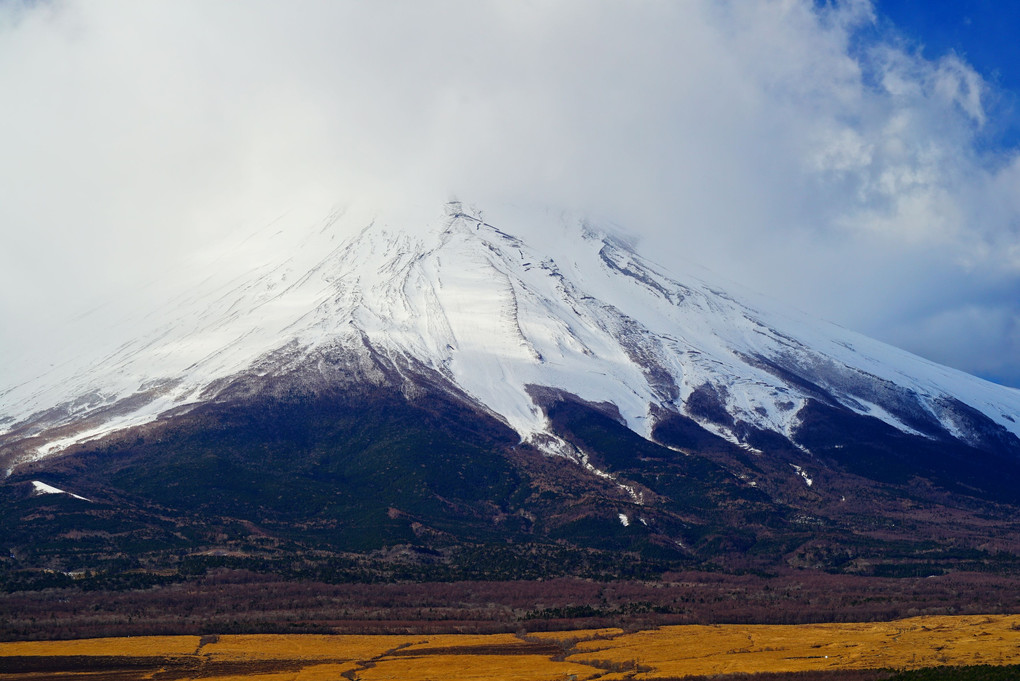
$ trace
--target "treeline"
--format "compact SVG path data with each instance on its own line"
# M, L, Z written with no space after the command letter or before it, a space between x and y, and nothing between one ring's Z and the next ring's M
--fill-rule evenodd
M1020 678L1020 665L993 666L989 665L978 665L974 666L930 668L899 672L890 677L888 681L1015 681Z
M80 590L122 591L187 581L216 570L231 570L270 575L277 580L318 582L326 584L371 584L400 582L517 581L539 580L567 576L600 580L649 580L671 570L683 569L684 563L568 546L538 543L521 545L464 545L449 547L442 551L413 546L397 547L403 556L301 551L265 555L253 554L164 554L153 560L106 559L93 561L91 569L64 570L14 567L11 561L0 560L0 591L10 593L72 586Z
M668 624L748 623L781 624L888 620L919 615L948 614L1013 613L1020 611L1020 578L973 573L918 579L866 578L793 571L773 577L711 573L670 573L660 580L607 582L569 577L548 580L372 583L331 584L315 581L287 581L271 575L241 570L217 569L185 581L127 590L83 590L73 586L0 594L0 640L49 639L156 634L287 633L483 633L536 631L611 626L639 629Z

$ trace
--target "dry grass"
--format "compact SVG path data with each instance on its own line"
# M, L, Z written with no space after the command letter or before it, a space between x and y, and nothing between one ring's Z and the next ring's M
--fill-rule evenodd
M370 659L381 655L387 651L405 645L415 638L406 636L308 635L225 635L202 647L201 654L211 660L222 661L247 660L317 660L346 661Z
M651 670L631 677L635 679L652 679L664 676L710 675L723 673L786 672L850 669L902 668L908 669L941 665L1020 664L1020 631L1014 628L1020 623L1020 616L931 616L882 623L775 626L760 625L675 626L623 635L609 640L579 642L569 660L586 663L619 664L635 661Z
M152 636L117 638L87 639L64 641L44 641L6 642L0 643L0 657L7 656L120 656L143 657L172 656L190 655L198 649L200 642L200 636Z
M220 676L208 676L204 674L200 677L201 681L333 681L344 680L343 674L357 669L358 665L351 663L345 664L316 664L305 667L296 672L292 671L271 672L267 673L239 674Z
M409 647L408 651L420 651L429 649L448 648L462 648L522 646L527 644L514 634L441 634L416 637L412 636L402 637L407 641L416 641Z
M118 638L69 641L0 643L0 668L8 679L40 678L27 666L32 658L75 659L102 658L147 658L164 661L175 669L173 679L288 681L381 681L385 679L463 681L490 679L541 681L630 679L650 681L658 678L740 673L878 669L977 664L1020 664L1020 615L996 616L921 617L882 623L853 624L673 626L631 633L616 629L582 630L523 635L425 635L403 636L312 635ZM112 661L108 669L91 671L90 679L146 679L164 667L162 661L149 671L132 667L128 675Z
M625 630L618 628L602 628L600 629L592 629L546 632L537 632L526 635L528 639L540 639L561 642L580 641L594 639L599 639L612 638L623 634Z
M547 657L535 655L431 655L424 657L389 658L380 661L374 666L359 672L357 678L362 681L382 681L387 680L412 681L477 681L497 679L504 681L561 681L573 677L578 681L592 679L600 673L598 669L579 663L554 661Z

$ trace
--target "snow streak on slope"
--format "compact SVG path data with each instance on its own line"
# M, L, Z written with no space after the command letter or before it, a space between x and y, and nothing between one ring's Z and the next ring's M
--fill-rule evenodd
M752 307L693 277L678 281L638 256L623 242L582 223L534 215L515 219L546 222L530 246L454 203L430 221L409 217L388 221L337 213L295 245L283 231L265 240L274 256L259 255L257 267L230 281L211 279L153 315L162 323L153 333L128 343L98 362L40 378L0 394L0 449L21 443L22 456L45 456L77 442L152 420L165 411L214 398L223 379L246 372L260 374L307 366L322 349L343 348L364 360L372 350L400 366L412 363L432 370L514 428L525 439L548 442L546 417L533 398L535 385L556 388L591 402L614 404L626 425L647 438L662 412L685 414L730 441L741 442L744 424L794 438L801 410L810 399L838 405L879 419L905 432L978 440L973 413L980 413L1009 432L1020 435L1020 393L937 365L847 331L757 303Z
M90 501L86 498L49 485L40 481L32 481L34 495L51 494L66 494L74 498L85 501Z

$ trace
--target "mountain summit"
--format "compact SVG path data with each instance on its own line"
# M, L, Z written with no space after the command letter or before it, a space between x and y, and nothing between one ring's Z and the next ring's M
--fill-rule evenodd
M550 225L541 248L535 248L454 202L427 228L373 221L346 239L338 213L282 259L259 264L246 278L190 292L165 310L166 324L150 336L132 340L101 362L77 369L71 377L29 382L2 394L0 443L8 466L61 451L68 446L245 390L276 383L312 391L336 382L383 379L372 358L398 369L400 383L410 392L421 379L446 383L452 393L499 418L526 440L548 447L552 439L542 397L558 391L610 410L621 423L648 440L675 416L689 419L708 432L756 452L762 437L777 436L806 451L801 435L807 415L817 405L877 420L900 432L934 440L950 440L991 451L1020 449L1020 391L998 386L805 316L745 303L696 278L672 276L637 254L629 244L585 223ZM327 361L340 354L348 364Z
M294 245L278 234L266 235L268 249L242 277L212 277L155 313L160 325L97 362L72 365L0 393L0 461L9 471L2 488L15 505L40 497L39 489L67 491L80 514L87 504L126 504L156 516L198 512L258 524L258 533L294 537L295 527L317 526L319 540L340 551L418 542L431 550L465 541L567 542L600 550L614 547L681 560L729 560L772 542L783 546L759 561L803 561L809 537L803 522L828 528L829 548L881 525L899 499L975 510L954 498L977 499L987 513L1008 515L1020 498L1020 394L760 300L750 304L694 277L670 274L644 258L625 240L585 222L543 216L522 230L536 236L525 241L515 228L453 202L425 224L336 213ZM989 541L989 531L970 516L955 529L970 542ZM894 534L915 532L921 520L904 516ZM628 535L607 539L606 522ZM859 555L848 548L843 565Z

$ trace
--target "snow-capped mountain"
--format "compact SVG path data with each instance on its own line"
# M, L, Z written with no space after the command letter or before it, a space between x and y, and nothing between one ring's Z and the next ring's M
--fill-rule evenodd
M603 407L635 433L654 441L658 427L674 415L695 421L703 429L752 451L760 451L761 433L772 433L808 452L800 436L807 407L819 404L879 420L898 431L932 440L954 440L988 451L1020 450L1020 392L949 369L848 331L760 301L744 302L697 278L669 273L639 255L626 241L579 220L540 216L549 224L524 230L542 236L530 243L514 236L517 224L496 224L455 202L431 219L390 220L338 213L307 233L298 246L277 247L283 236L267 234L255 267L228 282L211 278L150 315L161 325L99 360L70 366L0 392L0 452L7 468L210 401L225 400L247 385L285 384L309 390L351 381L398 382L407 395L425 378L508 424L522 439L556 454L564 445L551 431L541 396L551 390Z
M627 240L580 220L530 210L491 217L453 202L434 214L338 212L309 231L273 225L229 250L211 274L162 307L123 322L128 342L102 356L84 352L0 394L0 535L7 543L6 573L45 586L53 571L132 575L151 569L186 580L194 568L236 559L238 567L317 577L344 566L351 578L514 579L573 574L610 579L700 567L731 569L817 568L859 574L931 574L954 569L1015 570L1020 498L1020 394L741 293L738 297L687 273L670 273L640 256Z

